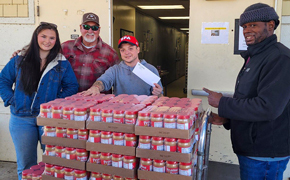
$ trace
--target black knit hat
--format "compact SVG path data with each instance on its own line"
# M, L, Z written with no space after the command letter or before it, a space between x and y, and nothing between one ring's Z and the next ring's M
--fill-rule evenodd
M275 30L278 26L280 22L278 19L279 19L279 17L275 11L274 8L269 6L269 5L261 3L256 3L246 8L244 12L240 16L240 20L239 22L240 26L250 22L268 22L272 20L276 21L275 22L275 26L274 28Z

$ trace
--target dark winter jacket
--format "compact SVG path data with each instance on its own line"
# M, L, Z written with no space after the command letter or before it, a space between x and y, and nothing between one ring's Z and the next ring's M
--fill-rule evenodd
M219 104L218 112L220 116L230 119L229 123L224 126L231 130L231 138L234 152L239 155L259 157L281 157L290 155L290 106L289 102L290 98L290 50L282 44L278 42L276 35L272 35L260 43L248 47L247 51L241 54L245 61L250 57L249 64L244 64L237 78L234 96L233 98L226 97L222 97Z

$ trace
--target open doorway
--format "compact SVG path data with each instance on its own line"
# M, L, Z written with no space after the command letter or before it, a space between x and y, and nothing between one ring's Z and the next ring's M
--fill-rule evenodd
M113 0L113 47L117 50L117 44L120 37L124 34L130 34L135 36L139 42L140 46L140 51L139 58L144 59L149 63L155 66L159 70L163 85L165 95L171 97L186 97L187 83L188 38L189 22L189 0L162 0L153 2L136 0ZM154 5L179 5L183 7L182 9L143 9L139 6L145 6ZM170 19L170 17L181 17L184 19ZM161 17L165 17L165 19L161 19Z

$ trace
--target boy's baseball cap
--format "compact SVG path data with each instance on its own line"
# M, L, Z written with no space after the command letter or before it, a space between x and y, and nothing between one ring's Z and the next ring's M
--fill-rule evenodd
M82 20L82 24L83 24L87 22L94 22L98 24L99 26L99 17L95 14L91 12L84 14Z
M132 45L137 45L135 46L139 47L139 44L137 40L134 36L127 35L123 36L123 37L119 39L118 44L118 48L120 48L121 44L124 43L128 43Z

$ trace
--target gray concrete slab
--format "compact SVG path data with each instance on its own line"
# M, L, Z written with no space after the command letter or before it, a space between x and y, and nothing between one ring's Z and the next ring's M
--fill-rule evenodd
M0 180L16 180L18 179L17 172L17 164L14 162L10 162L0 161Z

